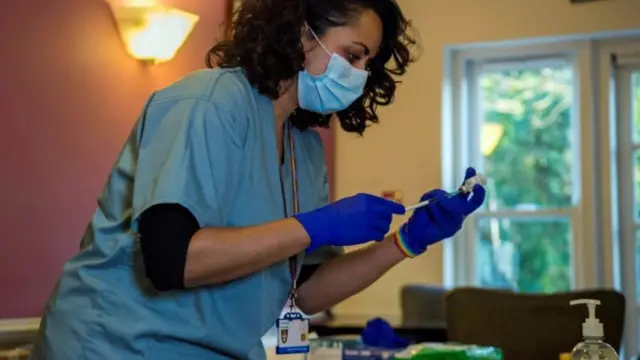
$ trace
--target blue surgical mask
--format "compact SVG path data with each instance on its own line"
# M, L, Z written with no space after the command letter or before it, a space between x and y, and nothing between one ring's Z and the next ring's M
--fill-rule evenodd
M335 53L331 54L322 43L313 31L309 29L320 45L331 57L326 69L323 74L316 76L310 74L305 70L300 72L298 76L298 94L299 104L302 109L321 114L329 114L344 110L348 107L359 97L363 94L364 88L369 75L367 71L355 68L346 59Z

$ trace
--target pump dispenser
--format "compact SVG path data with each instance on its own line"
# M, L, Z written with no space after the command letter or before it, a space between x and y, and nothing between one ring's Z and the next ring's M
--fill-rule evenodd
M587 305L589 314L587 319L582 323L582 332L584 341L577 344L573 349L571 355L571 360L618 360L618 355L613 347L603 341L604 335L603 325L596 316L596 306L601 304L599 300L587 299L578 299L570 302L570 306L577 305Z

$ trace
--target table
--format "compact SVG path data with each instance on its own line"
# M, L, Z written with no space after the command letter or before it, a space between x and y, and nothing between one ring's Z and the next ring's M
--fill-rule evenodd
M22 349L17 349L13 350L0 350L0 360L28 360L30 355L30 352L26 350Z
M0 320L0 350L9 350L23 345L32 343L36 338L40 322L40 318L29 318L25 319L12 319Z
M387 320L394 329L398 335L413 342L444 342L448 341L446 324L413 324L409 325L403 324L400 318L396 316L382 316L383 319ZM357 335L361 333L370 317L369 316L351 315L349 316L339 315L332 319L324 319L311 322L310 329L315 332L321 337L340 335Z

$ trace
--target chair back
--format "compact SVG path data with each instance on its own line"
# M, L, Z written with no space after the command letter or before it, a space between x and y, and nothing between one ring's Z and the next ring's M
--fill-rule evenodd
M402 286L401 293L402 326L406 328L417 328L444 327L446 323L445 308L445 299L448 292L444 287L418 284Z
M601 304L596 310L596 315L604 325L605 341L611 345L619 352L621 344L624 324L625 302L624 295L614 290L602 289L550 294L525 294L508 291L473 288L458 288L448 293L446 300L446 316L448 336L450 341L468 344L495 346L502 349L506 360L524 360L557 359L561 353L570 352L573 347L582 340L582 324L589 314L586 305L572 306L568 305L571 300L584 298L600 300Z

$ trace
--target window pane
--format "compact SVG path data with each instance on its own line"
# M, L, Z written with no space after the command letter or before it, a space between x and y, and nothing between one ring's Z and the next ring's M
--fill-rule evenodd
M633 172L634 190L633 188L634 194L634 200L635 198L634 205L635 210L634 212L636 215L636 219L640 219L640 151L637 150L633 152Z
M640 70L632 73L632 80L631 78L632 90L631 92L632 96L632 113L633 121L632 119L634 138L635 143L640 142Z
M566 291L571 289L571 276L572 272L571 257L571 227L569 219L538 219L534 220L493 218L483 218L478 221L478 238L476 256L477 272L479 286L498 288L505 288L525 292L543 292Z
M632 124L634 136L634 142L637 143L640 141L640 70L632 74L631 104L632 108L631 110ZM636 219L640 219L640 152L636 150L633 155L634 165L633 163L634 189L635 201L634 205L635 209Z
M638 301L640 301L640 229L637 228L638 225L636 225L636 236L635 240L636 246L636 259L635 263L636 283L636 292L638 297Z
M542 208L570 206L572 202L572 165L573 161L572 110L574 98L574 86L573 71L570 65L552 67L544 67L516 69L483 73L479 79L481 95L481 150L484 157L484 169L490 181L487 205L492 209L506 208L531 210Z

